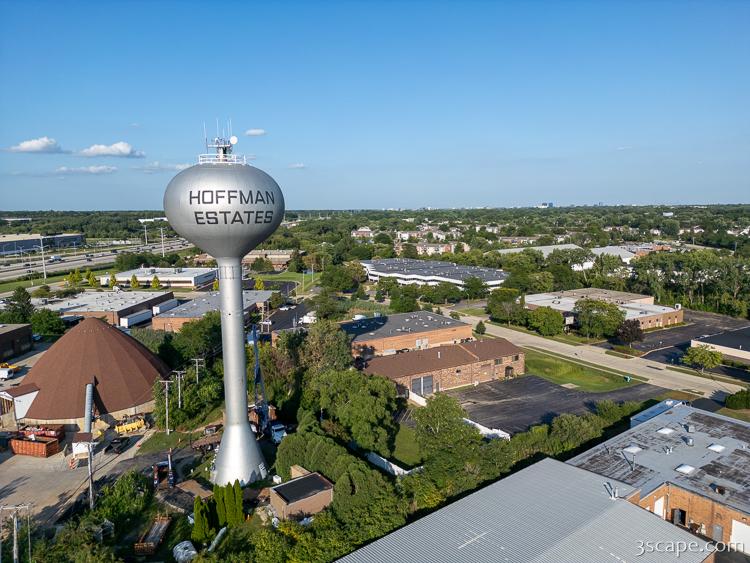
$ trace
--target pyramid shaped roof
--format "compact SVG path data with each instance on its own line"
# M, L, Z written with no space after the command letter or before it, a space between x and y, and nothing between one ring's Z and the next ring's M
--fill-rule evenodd
M95 408L99 415L135 407L151 400L153 384L170 371L166 364L137 340L105 322L95 318L87 318L64 335L39 359L23 382L37 385L39 391L26 415L29 419L46 420L76 419L84 417L85 403L85 386L89 383L95 383L94 402Z

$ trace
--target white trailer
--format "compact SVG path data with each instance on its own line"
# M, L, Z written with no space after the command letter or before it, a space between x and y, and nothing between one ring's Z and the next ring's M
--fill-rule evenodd
M176 299L171 299L153 306L152 311L154 316L158 315L167 311L175 308L179 305L179 301Z
M148 320L152 318L152 313L151 309L145 309L145 310L134 313L125 317L120 318L120 326L124 328L131 328Z

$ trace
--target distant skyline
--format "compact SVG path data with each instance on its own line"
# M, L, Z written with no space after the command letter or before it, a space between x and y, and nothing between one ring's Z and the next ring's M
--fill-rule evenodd
M549 200L557 205L750 203L750 2L447 1L222 3L171 2L6 2L0 9L0 210L160 209L167 181L203 153L203 123L211 135L229 119L240 141L236 151L273 176L283 189L288 209L352 209L532 206Z

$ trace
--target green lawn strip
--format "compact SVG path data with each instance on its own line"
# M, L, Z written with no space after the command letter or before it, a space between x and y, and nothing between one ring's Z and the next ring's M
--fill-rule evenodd
M602 340L587 338L573 333L561 334L553 336L545 336L541 335L537 332L522 326L504 323L500 323L495 321L489 320L489 324L527 334L576 346L591 344L602 342Z
M605 354L625 359L631 359L635 356L632 356L612 350L606 350Z
M164 432L159 431L154 434L141 444L137 455L142 455L152 453L165 451L171 448L185 447L189 445L191 441L191 433L193 441L202 436L201 432L186 433L177 431L173 431L168 435Z
M543 354L548 355L573 364L577 364L605 373L621 377L629 376L635 381L646 382L645 378L631 374L631 373L608 367L601 366L595 363L577 358L572 358L534 346L528 346L527 348Z
M258 278L267 281L289 281L294 282L301 286L303 282L303 274L286 271L278 273L256 273L251 271L248 275L253 278ZM304 274L304 283L304 287L301 287L302 291L309 289L315 285L321 275L317 272L314 274Z
M605 392L633 385L638 382L634 380L627 382L622 375L617 374L567 360L561 357L526 348L526 373L537 375L559 385L568 384L573 384L583 391L598 392Z
M750 410L738 410L730 409L725 407L717 411L720 414L746 422L750 422Z
M392 461L402 467L407 468L415 467L422 462L422 458L420 450L416 440L416 435L413 429L404 425L400 425L399 430L396 436L394 451L391 457Z
M41 276L32 280L17 280L0 283L0 293L11 291L19 287L24 287L30 292L42 285L63 281L68 276L69 272L53 275L48 275L45 281ZM111 266L91 271L97 276L105 273L110 267L111 267ZM79 271L83 274L86 270L86 268L79 268ZM32 286L32 281L34 282Z
M467 315L483 317L487 315L486 311L482 308L478 308L470 307L471 308L455 309L456 312L463 315Z
M746 386L746 382L738 379L720 375L710 372L701 373L700 371L691 369L686 367L681 367L669 365L665 365L666 369L673 371L707 379L743 386Z

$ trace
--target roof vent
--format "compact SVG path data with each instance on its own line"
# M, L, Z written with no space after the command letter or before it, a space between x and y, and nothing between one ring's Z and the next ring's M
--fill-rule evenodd
M672 428L664 427L658 430L657 429L657 433L667 436L672 434L675 432Z
M692 466L687 464L681 464L675 468L676 471L680 473L685 475L689 475L693 473L695 471L695 467Z

